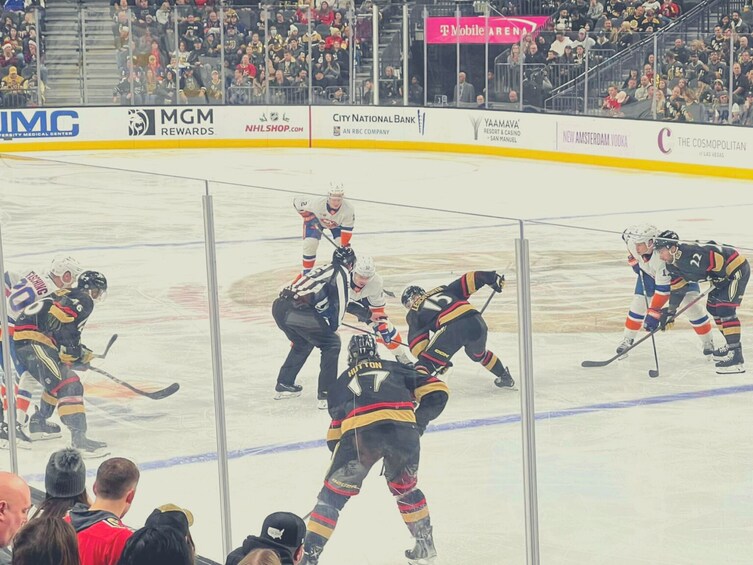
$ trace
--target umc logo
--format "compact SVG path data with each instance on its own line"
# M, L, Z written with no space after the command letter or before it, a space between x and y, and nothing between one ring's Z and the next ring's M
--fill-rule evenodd
M151 109L129 109L128 113L129 119L129 136L154 136L156 131L155 114L155 110Z

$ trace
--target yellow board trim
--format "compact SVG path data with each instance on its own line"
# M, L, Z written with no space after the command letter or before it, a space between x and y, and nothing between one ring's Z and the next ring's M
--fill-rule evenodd
M164 139L136 139L132 140L36 142L0 142L0 153L48 151L131 150L155 149L208 148L299 148L332 149L374 149L400 151L442 152L485 155L622 169L696 176L753 180L753 169L749 169L692 163L680 163L623 157L616 159L612 156L601 156L520 148L493 147L477 145L429 142L312 139L310 143L305 139L286 140L282 139L188 139L184 140Z

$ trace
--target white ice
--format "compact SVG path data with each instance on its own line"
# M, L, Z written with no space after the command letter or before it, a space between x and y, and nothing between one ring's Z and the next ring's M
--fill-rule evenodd
M648 379L654 360L649 342L625 359L602 369L581 369L582 359L608 359L619 342L634 283L619 235L626 226L647 221L689 238L731 243L753 255L753 195L749 183L450 154L272 149L49 153L1 159L0 212L6 267L20 269L47 263L55 253L65 252L108 275L109 298L94 311L83 340L96 351L116 332L120 337L102 368L148 389L179 381L181 392L161 402L135 397L95 374L85 375L90 436L107 441L114 454L132 458L143 468L139 492L126 522L138 527L153 507L169 501L187 506L197 515L193 533L200 553L222 562L214 417L201 197L207 187L213 196L216 227L234 544L257 532L265 515L279 509L305 514L313 507L330 454L322 442L329 418L315 408L316 353L300 375L304 396L293 401L272 401L274 380L289 345L270 317L271 299L300 267L300 220L290 204L294 192L323 193L332 181L344 183L348 197L370 201L356 203L355 251L373 255L390 289L399 293L407 283L434 285L449 282L467 270L496 268L507 273L510 284L489 306L490 346L518 377L515 254L519 218L548 222L527 224L532 270L539 517L542 564L750 564L753 553L753 418L750 374L717 376L686 321L657 339L662 376ZM525 541L519 392L496 390L489 374L459 353L450 382L450 404L423 439L420 485L428 498L441 564L525 564ZM398 564L411 540L376 467L359 495L347 505L321 561L323 565ZM67 442L61 438L20 453L20 472L41 487L47 456ZM388 312L404 332L405 324L399 300L389 301ZM752 321L749 302L741 310L744 344ZM479 305L489 296L483 288L473 299ZM331 248L323 241L318 256L327 257Z

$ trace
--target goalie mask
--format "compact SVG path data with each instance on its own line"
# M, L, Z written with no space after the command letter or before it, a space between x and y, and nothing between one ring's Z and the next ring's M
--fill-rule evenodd
M352 336L348 345L348 361L349 365L354 365L360 360L365 359L378 358L376 341L372 335L368 334L360 334Z

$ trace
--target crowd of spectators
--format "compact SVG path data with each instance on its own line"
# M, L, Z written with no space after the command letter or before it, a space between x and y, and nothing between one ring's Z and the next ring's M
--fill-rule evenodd
M695 38L688 42L681 38L675 38L671 47L667 49L656 60L652 51L646 54L643 68L630 70L623 83L610 85L601 108L606 115L616 116L655 115L658 120L743 125L753 125L753 34L753 12L747 7L741 12L736 11L722 17L709 36Z
M371 0L364 0L350 16L343 1L303 0L282 7L266 6L220 7L220 3L209 0L177 0L173 2L153 0L117 0L113 5L113 36L118 55L120 79L113 92L113 102L125 105L138 104L270 104L309 103L309 82L316 97L311 102L346 103L351 96L350 77L353 68L357 69L371 42Z
M3 3L2 22L0 29L1 44L0 63L0 99L4 108L15 108L40 105L44 103L45 90L47 81L47 71L41 59L44 48L39 30L42 28L44 20L44 4L37 1L7 0Z
M197 560L197 549L190 531L195 518L190 511L173 504L165 504L155 508L147 518L143 527L134 530L123 522L136 495L140 474L133 461L119 457L108 459L99 466L92 489L93 500L87 491L85 462L78 451L67 448L51 454L45 473L45 499L33 513L30 488L21 477L0 471L0 565L194 565ZM306 525L300 517L288 512L274 512L265 519L259 536L248 536L240 546L228 555L226 565L250 565L254 564L295 565L302 561Z

